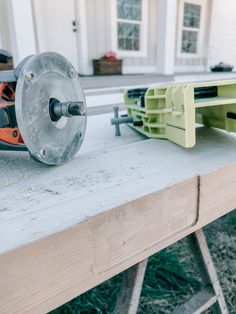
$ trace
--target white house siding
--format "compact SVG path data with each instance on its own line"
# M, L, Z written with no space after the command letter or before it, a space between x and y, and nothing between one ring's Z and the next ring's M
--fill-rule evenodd
M214 0L213 15L213 25L211 33L210 47L209 56L209 64L213 65L221 61L232 64L236 70L236 67L236 14L236 0L229 0L225 1L221 0Z
M182 19L183 17L181 13L182 8L180 4L184 2L183 0L178 0L177 20L176 35L176 49L175 68L175 72L199 72L206 71L208 67L209 59L209 51L210 47L209 40L212 22L212 11L213 13L212 7L215 0L203 0L204 8L204 15L202 21L201 42L199 46L200 50L198 56L190 57L186 54L186 56L180 55L181 39L180 30L182 26L183 21ZM215 27L215 25L212 26Z
M0 0L0 49L4 49L12 53L12 51L10 43L10 37L8 25L7 18L7 14L5 2L7 0Z
M156 0L148 0L148 14L147 21L148 25L147 36L148 36L147 43L147 57L141 58L125 58L124 61L124 66L127 67L127 72L132 72L132 68L133 66L135 72L135 67L139 67L138 68L142 67L144 68L139 70L145 72L155 72L156 70L156 55L157 55L156 51L158 42L157 35L157 25L158 1Z
M3 7L3 2L4 1L0 0L0 49L4 48L3 40L4 32L5 24L3 18L4 20Z
M88 58L90 61L90 71L92 74L92 59L100 58L104 53L112 49L112 29L111 24L117 22L112 20L112 7L111 0L86 0L87 22L88 50ZM148 17L147 19L148 25L147 56L145 57L123 57L124 67L124 73L154 72L156 69L156 53L157 31L157 20L158 0L148 0Z
M109 0L86 0L87 29L88 54L88 56L90 71L92 74L92 59L97 59L101 57L106 51L111 50L111 31L110 18L111 6Z

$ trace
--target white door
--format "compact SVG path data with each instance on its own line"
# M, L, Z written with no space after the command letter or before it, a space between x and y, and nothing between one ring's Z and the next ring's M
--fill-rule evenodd
M53 51L57 52L61 54L71 61L78 71L78 58L77 35L76 23L75 6L74 0L34 0L34 9L35 23L38 42L38 48L40 52L47 51Z

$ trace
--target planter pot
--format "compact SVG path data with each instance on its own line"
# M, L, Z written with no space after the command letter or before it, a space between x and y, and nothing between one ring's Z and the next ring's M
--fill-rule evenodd
M122 64L123 60L104 60L100 59L98 60L93 60L93 65L94 75L118 75L122 74Z
M211 67L211 71L214 72L231 72L233 69L233 67L227 66L229 67L223 66L213 66L215 67Z
M0 71L12 70L13 68L13 64L12 59L10 60L6 63L0 63Z

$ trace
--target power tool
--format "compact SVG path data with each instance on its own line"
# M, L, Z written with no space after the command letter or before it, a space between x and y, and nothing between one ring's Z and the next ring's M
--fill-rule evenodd
M120 136L120 124L126 123L133 128L146 136L150 138L167 139L183 147L190 148L196 144L196 123L209 127L218 128L230 132L236 133L236 80L224 80L220 81L214 81L160 85L156 87L132 89L126 91L124 97L127 114L119 117L118 108L114 108L114 118L111 119L111 124L115 126L115 135Z
M42 163L49 165L58 165L63 164L72 158L78 151L82 143L85 134L86 124L86 104L85 99L78 74L75 69L69 61L58 53L52 52L45 52L25 58L14 70L0 72L0 150L28 151L32 158Z

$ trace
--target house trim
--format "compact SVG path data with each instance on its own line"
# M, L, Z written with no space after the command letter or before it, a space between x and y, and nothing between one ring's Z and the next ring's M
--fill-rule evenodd
M209 21L208 40L209 42L208 46L207 57L207 62L206 69L209 73L211 71L210 68L210 66L212 66L211 54L214 46L213 43L213 39L215 35L215 31L214 24L218 23L217 22L217 0L211 0L209 3L209 8L208 6L209 14Z
M75 3L76 16L78 17L78 32L77 41L78 57L79 73L84 75L88 75L91 74L90 65L89 67L88 46L88 40L87 27L86 6L85 0L76 0Z
M43 15L42 2L33 0L32 3L32 8L34 20L34 23L36 32L35 41L36 39L37 52L45 51L45 43L44 32L45 32L43 20ZM37 15L36 13L37 11Z
M186 73L191 72L196 73L196 72L198 73L205 72L205 66L175 66L175 73Z
M122 74L139 74L152 73L156 73L156 66L127 66L123 65L122 70ZM84 74L87 75L93 75L93 67L89 66L88 69L88 73Z
M158 22L157 29L157 43L156 72L159 74L163 74L170 75L174 74L176 46L175 44L176 36L176 28L177 22L176 24L177 6L177 0L158 0L158 7L157 18Z
M123 74L136 74L151 73L155 73L156 71L156 66L123 66L123 71L122 69Z

